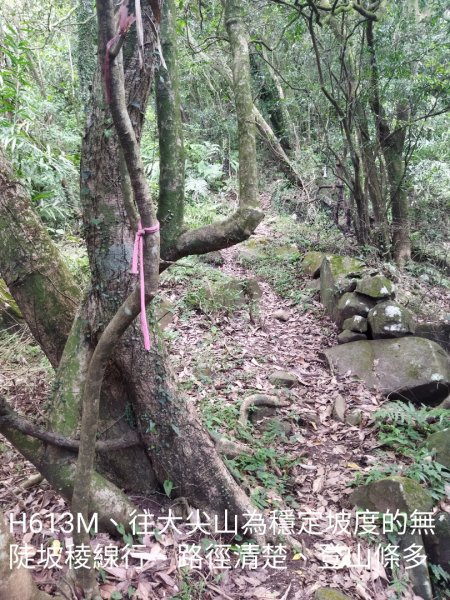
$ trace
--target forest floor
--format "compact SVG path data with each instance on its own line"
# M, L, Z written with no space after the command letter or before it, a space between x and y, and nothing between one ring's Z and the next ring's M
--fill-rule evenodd
M293 534L299 541L298 549L288 549L279 569L260 560L244 569L232 547L232 568L211 569L205 564L188 571L178 567L180 543L205 543L201 535L192 536L181 526L181 534L173 532L145 538L146 554L145 568L114 566L103 571L102 596L106 598L251 599L308 600L313 598L315 590L324 586L338 589L353 598L366 600L394 598L394 587L376 551L381 539L377 533L363 535L355 533L355 512L348 499L356 480L376 464L377 441L372 416L384 399L348 377L338 379L329 373L321 356L323 349L336 344L337 330L327 318L315 292L306 291L301 303L288 293L280 296L264 278L241 265L238 259L239 247L222 251L225 263L217 268L224 276L242 279L256 277L263 293L257 305L246 305L234 311L204 311L186 306L186 278L191 278L192 263L176 268L186 276L170 277L163 283L163 292L174 305L173 320L165 331L172 362L182 388L201 411L205 424L211 429L251 447L252 455L230 459L228 464L242 485L260 507L270 511L285 510L285 519L294 518ZM51 371L26 331L0 338L0 394L4 394L18 411L45 420L44 406L51 384ZM39 515L44 521L67 510L67 503L44 482L37 483L32 479L37 471L6 442L2 440L0 462L0 505L4 511ZM246 396L257 393L280 397L289 404L261 422L241 428L238 424L240 403ZM345 399L348 411L361 410L361 422L353 427L334 418L333 407L339 398ZM299 383L291 389L279 389L270 384L269 377L276 370L289 371L297 376ZM52 591L61 572L40 567L32 571L36 580L46 591ZM45 533L17 535L18 544L28 544L31 559L40 543L50 544L54 538ZM441 306L443 290L422 282L427 297ZM276 237L280 235L268 220L258 228L257 236ZM305 288L306 280L298 273L290 283L299 291ZM100 544L116 543L107 535L99 534L93 539ZM287 321L281 321L273 316L280 309L287 311ZM414 594L403 588L404 599L412 599Z

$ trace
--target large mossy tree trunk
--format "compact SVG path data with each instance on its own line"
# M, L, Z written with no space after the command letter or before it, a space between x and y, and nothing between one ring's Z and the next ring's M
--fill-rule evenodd
M103 381L99 433L119 437L124 429L135 426L141 432L142 445L128 450L111 451L106 458L98 457L97 468L107 475L114 477L122 487L147 492L168 479L172 480L176 495L184 495L191 504L208 512L222 514L226 508L239 517L251 508L249 500L230 475L193 407L178 393L167 359L162 340L156 336L150 354L143 350L139 328L135 324L126 331L110 361ZM82 149L80 187L85 236L91 269L91 285L75 316L74 305L64 327L63 337L67 341L61 357L63 342L54 350L54 340L41 344L45 352L55 354L55 365L59 364L49 418L52 429L75 437L81 408L80 402L86 382L87 369L97 342L122 301L136 285L129 273L134 237L134 217L128 209L129 187L125 177L118 139L109 111L103 100L101 75L99 68L93 85ZM246 133L240 177L252 175L250 183L242 186L239 210L223 222L181 234L163 256L174 260L187 255L225 247L248 238L263 216L256 206L257 199L256 158L253 135ZM128 36L123 48L124 82L128 100L128 109L137 141L140 137L153 72L151 68L156 51L156 34L160 16L158 2L143 5L144 46L146 70L140 71L136 41L133 35ZM70 496L73 485L73 452L34 439L17 431L0 415L0 430L65 496ZM91 509L97 509L106 520L119 512L124 519L132 507L114 486L97 474L92 477ZM36 302L33 293L21 294L11 286L23 314L32 314L38 331L51 316L56 335L61 328L59 312L47 311L45 302ZM53 271L61 271L62 261L39 223L45 243L41 248L31 243L24 246L41 271L47 256L51 256ZM11 271L10 284L20 271L11 252L0 260L0 272ZM17 236L10 227L1 231L2 245L11 245ZM65 280L58 281L58 298L64 299L70 291ZM46 277L43 297L53 289L55 281ZM12 176L10 172L0 183L4 189L10 188ZM107 503L95 502L97 490ZM18 217L12 205L7 211ZM248 125L239 113L242 125ZM74 322L69 333L70 318Z

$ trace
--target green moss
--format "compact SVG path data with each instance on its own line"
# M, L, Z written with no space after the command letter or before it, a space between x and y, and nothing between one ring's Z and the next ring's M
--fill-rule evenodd
M353 273L358 274L362 272L364 268L364 263L361 261L352 257L336 255L332 255L328 257L332 273L335 279L339 279L343 277L347 277Z
M68 338L58 372L51 404L52 409L51 416L52 428L60 433L64 435L71 436L77 431L81 409L80 407L81 397L81 391L80 372L82 368L81 361L86 349L83 346L84 325L82 320L79 316L74 323Z

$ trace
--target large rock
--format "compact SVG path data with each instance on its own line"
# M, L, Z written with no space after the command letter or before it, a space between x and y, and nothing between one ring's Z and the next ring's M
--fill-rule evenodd
M417 481L404 477L392 476L367 484L356 489L349 497L351 503L357 507L371 511L376 511L384 513L389 512L393 513L397 510L400 512L405 512L409 515L415 511L424 512L428 512L432 510L433 506L433 499L423 487Z
M367 336L365 334L352 331L348 330L349 329L344 329L337 337L338 344L344 344L348 343L367 339Z
M277 387L284 387L291 388L297 385L299 380L297 376L293 373L281 370L277 370L269 375L269 380L271 384Z
M250 263L256 260L260 260L268 257L272 257L276 259L296 262L300 256L300 252L295 244L285 244L278 246L274 245L273 239L265 236L258 236L250 239L238 246L237 255L238 261L242 263Z
M374 306L376 302L372 299L353 292L347 292L342 295L338 302L334 315L334 319L340 327L347 319L356 316L366 317Z
M373 339L392 338L396 338L414 334L415 328L414 320L412 312L393 301L386 301L378 304L368 312L368 321Z
M434 342L422 338L412 337L395 339L359 341L348 344L341 345L325 350L324 354L332 371L341 376L350 373L364 381L369 388L376 389L393 399L397 398L411 401L416 403L435 404L444 399L450 392L450 366L449 359L444 350Z
M326 255L323 253L315 251L311 251L306 253L303 258L300 264L300 268L303 273L307 276L313 278L319 277L321 265Z
M435 450L435 460L450 470L450 427L441 431L429 435L426 441L426 446L431 450Z
M335 255L324 257L320 270L321 296L321 301L330 317L335 319L338 302L343 293L355 290L356 285L355 276L359 277L363 274L364 264L360 261L350 257L346 257Z
M356 291L359 293L377 300L393 298L395 294L395 286L391 281L382 275L376 275L371 277L365 277L357 282Z
M367 319L359 315L356 315L350 318L349 318L344 321L342 326L343 330L347 329L353 332L362 333L366 333L368 329L368 324Z
M350 496L350 501L357 507L370 511L394 514L398 511L410 515L415 511L426 513L431 512L434 504L433 499L423 487L416 481L403 477L393 476L372 482L355 490ZM406 572L412 586L414 593L424 600L432 600L433 596L428 570L428 566L425 562ZM403 558L407 558L410 554L409 547L416 546L421 554L425 554L421 535L417 532L412 532L408 530L400 537L399 544Z
M450 354L450 321L446 320L447 321L429 322L417 324L415 334L417 336L426 338L436 342L441 346Z
M450 514L445 512L440 512L435 515L435 527L434 532L424 535L424 540L429 560L433 564L439 565L449 573L450 573Z

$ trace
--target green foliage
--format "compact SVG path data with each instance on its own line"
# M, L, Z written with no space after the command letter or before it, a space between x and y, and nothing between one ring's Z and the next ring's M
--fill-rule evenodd
M174 485L172 481L170 480L165 480L163 484L163 487L166 494L169 498L171 497L171 493L174 487Z
M2 34L0 30L0 141L9 153L21 182L28 190L39 214L55 234L62 234L68 220L73 218L77 211L77 199L79 147L78 129L73 122L66 120L67 111L66 100L60 96L47 95L43 97L43 91L35 81L38 76L33 60L33 52L25 30L21 31L7 24ZM73 127L65 128L69 122Z
M429 563L429 567L431 579L436 600L444 600L450 598L450 574L442 568L442 566Z
M424 444L427 437L431 434L446 428L450 426L449 410L436 408L429 409L424 406L417 408L412 404L395 401L387 404L375 413L375 423L381 445L391 448L408 463L403 465L397 464L390 458L381 454L379 462L367 473L357 475L353 485L359 485L394 475L400 475L413 479L426 486L431 496L437 500L446 496L445 486L450 482L450 472L433 458L433 454Z
M418 444L422 443L428 435L450 426L450 416L448 410L436 408L430 409L424 406L417 408L411 403L396 401L385 405L375 413L375 422L378 429L380 442L384 445L390 446L403 455L408 456L408 453L416 451Z
M189 570L183 568L180 570L181 574L181 579L180 590L173 598L173 600L202 600L204 597L206 586L206 581L203 577L199 577L198 574L193 573Z

